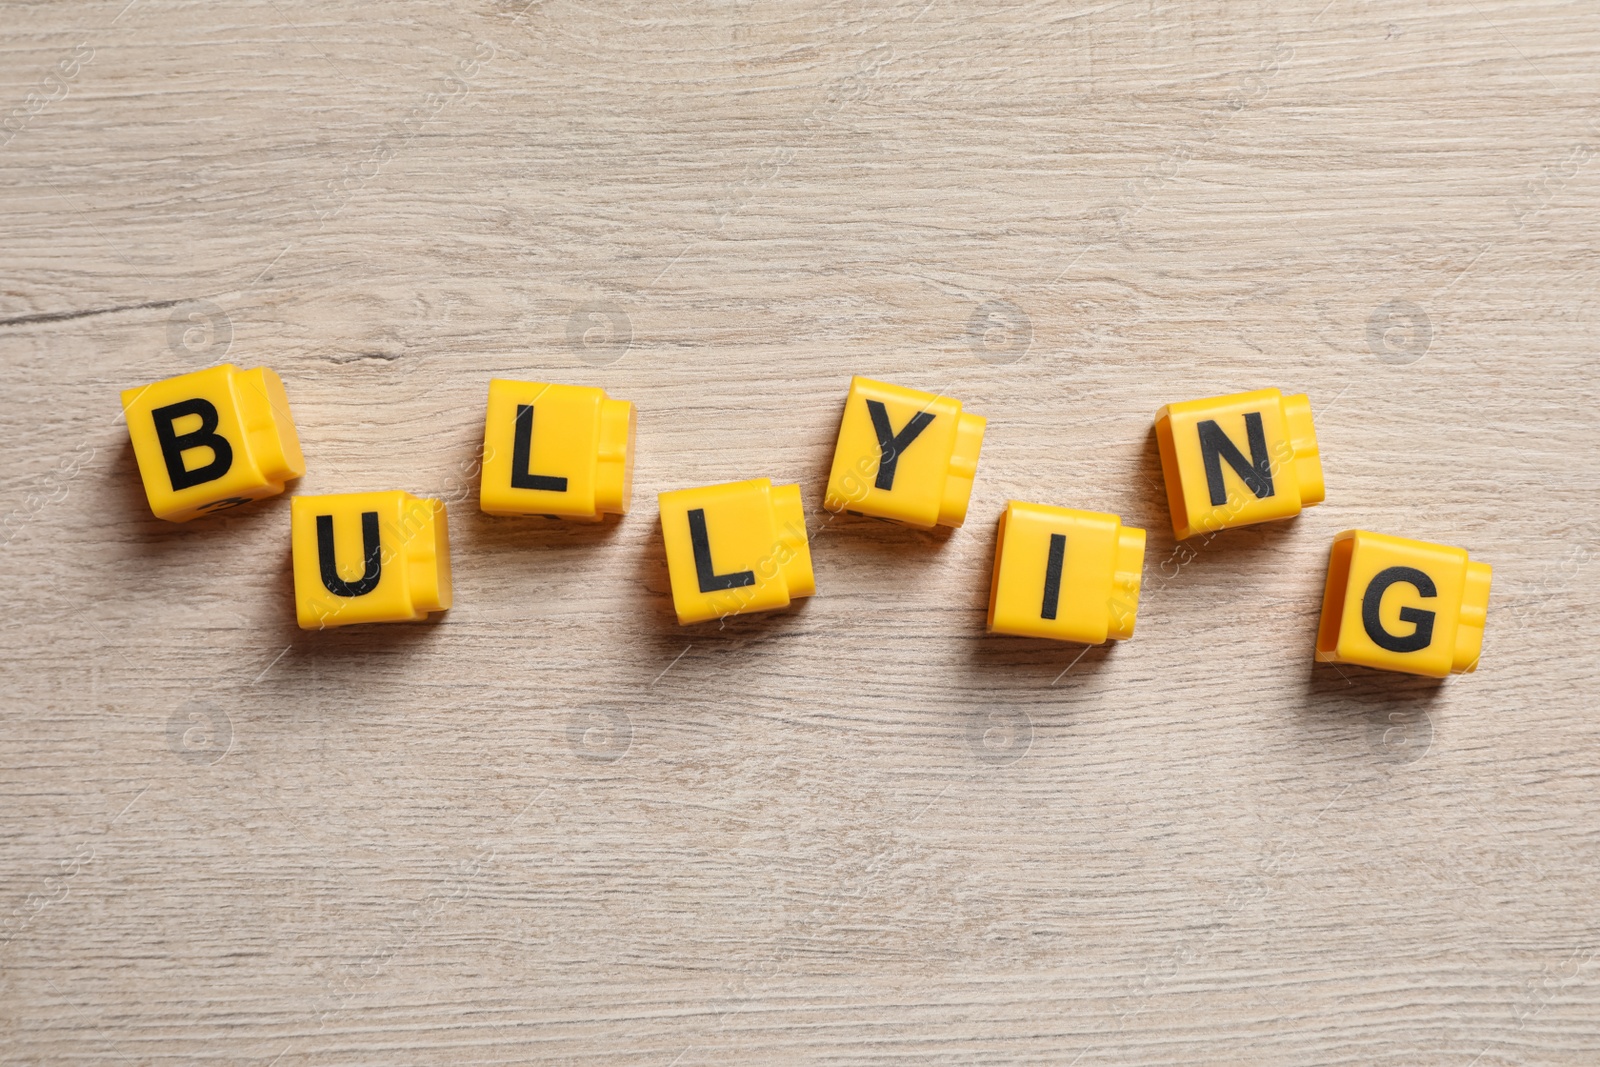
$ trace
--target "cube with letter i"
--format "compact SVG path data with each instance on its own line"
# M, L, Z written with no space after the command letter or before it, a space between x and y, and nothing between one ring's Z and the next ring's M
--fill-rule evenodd
M1136 619L1146 538L1145 530L1123 526L1117 515L1011 501L999 522L987 624L988 632L1095 644L1132 637Z

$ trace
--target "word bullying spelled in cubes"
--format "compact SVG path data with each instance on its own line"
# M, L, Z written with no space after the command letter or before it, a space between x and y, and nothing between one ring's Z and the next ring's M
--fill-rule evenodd
M123 391L122 406L149 509L157 518L182 523L280 493L307 468L283 383L272 370L221 365ZM1441 678L1477 669L1483 641L1492 569L1462 549L1353 529L1333 538L1314 660ZM1307 395L1262 389L1166 405L1156 415L1155 432L1174 534L1178 540L1296 516L1325 499L1322 462ZM295 497L289 508L296 620L305 629L427 619L453 602L445 502L391 490ZM636 456L637 408L599 388L497 378L488 383L478 504L483 513L598 523L630 512ZM989 633L1088 644L1129 641L1138 613L1147 535L1113 514L1011 500L999 516L986 622ZM922 530L960 527L967 518L987 422L952 398L858 376L849 382L821 509L871 517ZM674 613L682 626L781 609L816 592L802 487L758 478L658 493L659 520Z

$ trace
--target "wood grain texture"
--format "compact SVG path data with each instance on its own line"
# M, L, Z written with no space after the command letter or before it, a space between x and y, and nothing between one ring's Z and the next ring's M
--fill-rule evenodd
M1543 2L1003 3L998 0L352 3L13 0L0 44L2 620L0 624L0 1062L9 1063L509 1064L1600 1063L1600 722L1596 722L1600 356L1600 8ZM148 516L118 410L118 390L223 359L284 376L309 464L298 493L400 488L449 499L457 605L436 623L302 634L293 624L286 497L181 527ZM1327 547L1351 526L1461 545L1496 568L1482 670L1444 684L1310 664ZM640 407L635 513L601 530L481 515L472 473L488 379L498 374L603 386ZM1311 394L1329 498L1297 519L1174 546L1150 426L1162 403L1270 385ZM995 518L1009 498L1113 511L1150 533L1137 637L1108 652L982 635ZM852 372L951 394L990 421L968 525L925 535L818 510L841 403ZM812 511L818 596L793 611L682 630L672 620L654 493L756 475L800 482Z

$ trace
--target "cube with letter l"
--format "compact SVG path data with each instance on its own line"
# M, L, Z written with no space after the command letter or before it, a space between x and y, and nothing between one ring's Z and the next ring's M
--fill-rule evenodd
M812 596L815 586L799 485L773 486L767 478L659 493L660 514L675 612L681 625L741 614L787 607L793 599Z
M598 523L605 514L625 515L631 500L636 413L633 403L612 399L600 388L495 379L490 382L481 472L480 507L486 513L500 515L536 515Z

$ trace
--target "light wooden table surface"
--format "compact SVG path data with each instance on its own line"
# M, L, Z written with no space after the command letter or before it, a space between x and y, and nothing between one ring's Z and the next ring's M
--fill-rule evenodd
M456 4L12 0L0 10L0 473L5 611L0 627L0 1062L339 1064L1519 1064L1600 1062L1600 723L1597 719L1600 7L1546 2L1103 3L466 0ZM304 634L293 626L286 497L179 527L149 517L119 414L118 390L225 360L283 375L309 462L299 493L401 488L449 500L457 605L436 623ZM1496 569L1481 670L1443 684L1310 662L1328 544L1351 526L1460 545ZM1161 403L1265 386L1310 393L1324 455L1328 501L1298 518L1174 547L1150 426ZM600 385L640 407L635 512L605 529L483 516L471 467L491 375ZM995 518L1009 498L1113 511L1150 532L1137 637L1111 651L983 636ZM933 536L819 511L837 421L852 372L954 395L990 421L968 525ZM792 612L679 629L671 613L654 493L757 475L801 483L812 514L818 596Z

